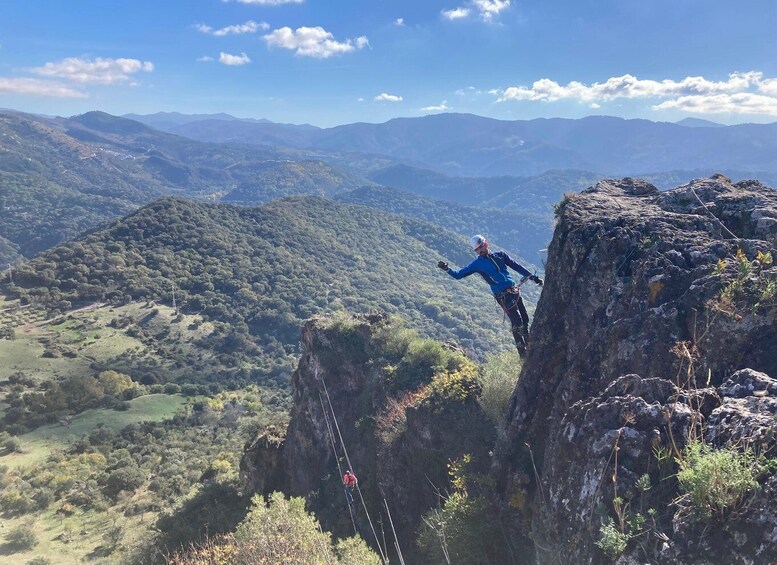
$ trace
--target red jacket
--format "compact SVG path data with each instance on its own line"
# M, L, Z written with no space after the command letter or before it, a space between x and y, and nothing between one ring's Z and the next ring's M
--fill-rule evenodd
M345 486L352 487L356 485L357 481L357 479L354 474L346 472L343 477L343 483Z

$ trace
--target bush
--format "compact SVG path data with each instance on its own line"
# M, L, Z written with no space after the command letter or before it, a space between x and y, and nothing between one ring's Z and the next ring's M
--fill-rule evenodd
M8 545L18 551L24 551L32 549L38 542L37 538L30 525L28 524L20 524L9 531L5 537L7 545Z
M601 538L594 543L609 557L614 559L621 555L625 550L628 542L629 536L619 530L611 518L608 523L601 526L600 531Z
M145 474L141 469L134 465L128 465L111 471L106 480L106 487L108 492L111 496L115 496L119 491L133 491L145 483Z
M305 511L303 498L286 499L281 493L272 493L267 504L261 496L255 496L252 509L233 535L211 538L198 548L174 555L168 562L179 565L198 563L334 563L342 565L378 565L380 560L359 537L340 541L333 549L330 535L322 532L316 519Z
M757 477L762 473L762 461L749 450L741 452L732 447L714 449L699 440L688 444L678 462L680 470L677 476L680 488L685 494L684 498L690 506L691 515L701 520L709 520L714 517L722 519L726 511L736 510L748 491L758 488Z
M435 509L425 514L418 538L418 545L425 563L444 565L448 563L464 563L472 565L509 562L507 550L497 516L486 500L481 497L470 497L464 492L455 492L446 499L442 509Z
M22 453L22 445L20 440L16 437L10 437L3 442L3 447L6 454L15 453Z
M39 556L34 558L27 561L25 565L50 565L52 564L51 560L47 558L42 556Z
M506 424L506 413L521 370L521 358L513 348L509 350L489 356L482 368L481 377L482 391L479 401L483 410L498 429L502 429Z

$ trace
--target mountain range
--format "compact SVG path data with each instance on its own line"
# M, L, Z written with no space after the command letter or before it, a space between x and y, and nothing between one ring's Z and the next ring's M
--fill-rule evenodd
M596 117L579 120L534 120L530 122L502 122L474 116L450 114L376 124L353 124L325 130L307 125L297 126L218 115L165 114L135 117L186 134L222 142L200 141L160 130L130 119L96 111L66 119L9 112L0 114L0 262L14 263L163 196L178 195L193 199L255 205L283 196L310 194L331 197L364 187L391 187L442 202L455 202L481 210L480 214L465 213L473 231L489 231L495 208L521 213L521 226L531 226L523 239L531 243L522 250L530 261L539 265L542 257L536 253L550 238L553 205L567 192L579 191L608 176L607 169L629 170L663 189L720 171L736 180L755 178L776 186L774 124L724 127L713 123L658 124L644 121ZM538 174L494 175L498 168L461 166L462 162L486 162L502 153L510 163L529 158ZM544 170L551 162L556 165L600 164L602 168ZM394 202L387 209L413 216L412 205L403 209ZM452 215L424 213L417 216L430 221ZM461 176L468 169L487 172L486 176ZM724 147L725 157L705 149L716 145ZM718 164L706 169L691 167L718 159ZM443 204L425 202L426 208L439 210ZM632 156L615 166L616 158L627 154ZM660 165L678 165L676 169L654 169ZM597 158L583 159L579 156L595 153ZM508 237L508 246L521 238ZM374 192L368 201L379 203ZM448 220L446 225L466 225Z
M607 175L633 176L671 170L713 169L720 170L741 170L750 174L777 173L777 123L725 126L701 120L687 120L680 124L603 116L593 116L575 120L560 118L506 121L465 114L446 113L416 118L398 118L379 124L357 123L323 129L314 127L209 118L171 126L168 131L203 141L234 142L330 151L341 151L380 155L444 173L466 176L536 175L551 169L574 169L596 171ZM153 119L135 115L138 120Z

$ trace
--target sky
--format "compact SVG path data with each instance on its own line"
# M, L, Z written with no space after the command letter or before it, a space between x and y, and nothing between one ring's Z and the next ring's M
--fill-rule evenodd
M188 114L228 113L237 116L328 127L352 122L383 122L396 117L414 117L443 112L471 113L506 120L604 115L674 122L690 116L726 124L777 122L777 0L381 0L113 0L0 0L0 108L65 117L97 109L116 115L175 111Z

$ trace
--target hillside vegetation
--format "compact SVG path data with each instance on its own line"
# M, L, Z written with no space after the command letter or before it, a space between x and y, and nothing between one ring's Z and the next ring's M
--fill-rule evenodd
M363 207L349 206L316 197L295 197L252 208L196 203L180 199L162 199L103 229L42 254L14 272L14 285L5 284L4 289L24 301L65 309L102 300L118 304L135 300L159 300L171 305L175 285L177 305L187 312L199 313L218 324L208 339L212 350L232 357L232 379L287 378L295 354L302 321L319 312L346 310L366 312L377 309L400 314L426 335L455 340L479 356L505 342L506 331L500 325L501 315L480 280L455 281L439 272L435 264L440 257L461 263L469 261L466 239L424 222Z
M280 196L303 193L327 194L361 185L367 182L315 160L289 161L290 157L272 149L200 142L154 130L140 123L99 112L91 112L74 118L48 118L16 113L0 113L0 260L6 263L18 260L18 255L30 257L84 231L130 212L163 195L179 195L197 199L218 199L234 191L230 200L256 204Z
M426 197L400 190L382 187L364 187L336 196L338 201L366 206L430 222L465 236L480 233L484 234L490 242L509 251L513 257L530 269L534 268L532 264L541 268L546 255L543 251L547 245L552 234L553 219L552 206L543 214L506 209L490 208L482 206L467 206L453 202Z

